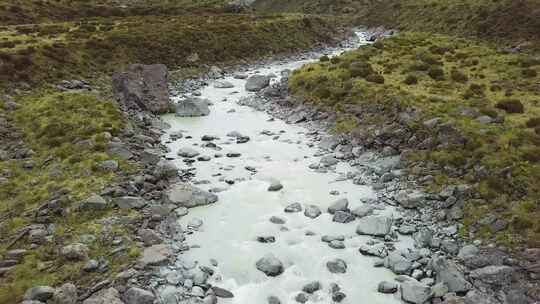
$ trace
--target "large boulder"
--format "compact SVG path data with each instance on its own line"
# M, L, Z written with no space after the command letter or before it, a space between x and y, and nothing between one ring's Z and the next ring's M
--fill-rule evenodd
M153 293L149 291L140 288L134 287L130 287L126 292L124 296L128 304L152 304L154 301L155 297Z
M390 231L393 223L392 217L386 216L367 216L360 219L356 230L358 234L363 235L383 236L387 235Z
M508 284L512 278L513 272L513 268L509 266L497 266L491 265L486 267L474 270L470 273L470 277L476 280L478 280L488 284L491 284L501 286Z
M434 257L431 261L431 268L437 273L436 278L437 282L444 283L448 288L449 292L464 293L468 291L472 286L465 278L462 272L458 269L456 264L454 262L446 260L444 257Z
M158 245L154 245L150 247L144 249L143 254L139 259L139 263L144 267L149 266L160 266L166 264L173 253L170 247L164 244L160 244Z
M194 207L208 205L217 202L218 198L215 194L205 191L201 189L188 184L177 184L168 189L164 194L164 201L167 203L176 205L180 207L192 208Z
M256 262L256 268L260 271L264 273L268 276L277 276L284 272L284 267L282 263L278 258L271 254L268 254Z
M403 300L409 303L419 304L423 304L427 302L432 296L431 288L424 284L419 282L412 278L410 278L402 282L400 286L401 294Z
M176 116L183 117L192 117L205 116L209 115L210 111L209 106L209 100L194 97L190 97L178 102L176 106Z
M119 99L121 104L130 109L134 109L140 111L147 111L158 114L168 112L170 108L170 103L168 87L168 71L166 66L162 64L149 65L133 64L128 67L126 71L113 74L113 88L116 95Z
M250 77L249 77L246 82L245 87L246 90L252 92L257 92L269 86L270 82L270 77L261 75L254 75Z
M53 304L76 304L78 299L77 292L77 287L71 283L67 283L56 289L53 296L52 301Z
M90 297L82 302L84 303L82 304L124 304L124 302L120 299L120 295L118 291L114 288L110 287L112 288L104 289L103 289L95 293Z
M37 286L29 289L25 292L24 297L25 300L34 301L42 301L44 302L48 300L53 297L55 291L53 287L47 286Z

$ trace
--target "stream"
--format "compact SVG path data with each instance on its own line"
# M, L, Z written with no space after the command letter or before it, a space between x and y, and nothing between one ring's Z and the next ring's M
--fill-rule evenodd
M321 289L308 296L308 303L332 303L331 285L335 282L346 296L341 303L359 303L384 304L401 303L399 294L382 294L376 290L380 281L394 281L395 275L387 268L373 266L377 259L360 254L358 248L373 237L357 235L355 221L348 223L333 222L327 208L337 200L347 197L351 211L364 202L378 198L370 186L355 185L346 175L356 169L346 162L341 162L326 171L310 169L310 165L318 163L325 154L318 146L318 136L301 124L288 124L261 111L237 104L237 99L254 94L244 89L246 81L229 75L218 81L227 81L233 84L234 88L214 88L212 81L200 91L202 98L208 99L213 103L209 116L188 118L165 115L162 119L171 126L162 139L171 152L167 155L181 169L196 168L193 182L201 189L215 191L220 199L214 204L190 209L188 214L179 219L182 227L193 226L194 233L186 235L188 244L193 247L178 258L183 262L211 266L215 273L209 278L209 283L233 292L234 298L220 298L219 303L241 304L254 303L267 303L268 296L275 296L283 303L297 303L295 298L306 284L317 281L322 285ZM316 59L305 59L248 68L244 73L248 75L279 75L272 81L278 81L281 70L293 70ZM270 252L283 263L284 272L276 277L267 276L256 268L256 262ZM177 155L178 149L191 147L210 159L189 164ZM320 239L323 235L344 236L344 249L335 249ZM330 273L326 263L337 258L347 263L346 273ZM202 146L201 138L206 135L217 137L213 142L223 149L219 151ZM323 211L321 215L313 219L304 215L306 205L316 205ZM412 241L400 235L400 240L394 244L398 249L412 247ZM295 202L302 204L302 212L284 213L284 208ZM251 139L245 143L237 143L236 138L228 136L234 130ZM269 184L277 179L284 187L279 191L268 192ZM375 210L375 214L392 214L397 213L389 206ZM169 141L170 135L182 131L182 140ZM357 46L368 43L363 34L359 32ZM269 220L273 216L283 219L284 224L275 224ZM258 237L273 237L275 242L259 242ZM333 49L328 55L335 55L348 49ZM240 157L226 157L231 152L240 153Z

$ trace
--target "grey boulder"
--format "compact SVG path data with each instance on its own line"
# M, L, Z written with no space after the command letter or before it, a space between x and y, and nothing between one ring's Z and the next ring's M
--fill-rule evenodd
M401 283L400 288L402 299L407 302L415 304L423 304L427 302L432 296L431 288L428 286L415 280L411 278Z
M465 278L462 272L460 271L455 263L447 260L443 257L434 257L431 261L431 267L436 273L436 278L437 282L441 282L445 284L448 288L449 292L462 293L467 292L472 286Z
M257 92L269 86L270 82L270 77L261 75L253 75L247 79L245 86L246 91L253 92Z
M268 254L256 262L256 268L260 271L267 275L272 277L277 276L283 273L284 269L284 267L281 261L276 257L272 254Z
M347 198L342 198L332 203L328 208L328 212L331 214L333 214L337 212L338 211L348 211L348 206L349 202Z
M312 218L316 218L321 215L322 212L321 211L319 207L314 205L307 205L305 208L304 215L307 217Z
M367 216L360 219L358 224L356 232L361 235L386 236L390 231L393 223L393 219L388 216Z
M31 288L26 291L24 295L24 299L27 300L41 301L45 302L53 297L55 290L55 289L49 286L37 286Z
M125 301L126 299L127 304L152 304L154 301L155 297L153 293L149 291L140 288L134 287L132 287L128 289L124 295Z
M209 100L194 97L190 97L178 102L176 105L175 115L179 117L193 117L206 116L210 114L209 104Z
M190 208L207 205L215 203L218 199L217 195L214 194L188 184L176 184L166 191L164 192L164 196L163 200L167 203L177 205L175 206Z

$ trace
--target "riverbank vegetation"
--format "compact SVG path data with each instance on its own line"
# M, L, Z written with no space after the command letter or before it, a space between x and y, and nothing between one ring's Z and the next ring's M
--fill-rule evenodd
M423 150L417 142L413 149L418 151L410 158L411 164L421 160L434 176L430 187L434 190L450 184L473 183L480 196L466 204L463 235L493 239L508 245L527 244L537 247L540 243L539 208L540 190L538 182L540 175L540 112L539 85L540 60L536 56L508 53L492 45L461 38L422 33L403 33L396 37L390 38L331 59L324 58L318 63L306 66L294 74L290 82L292 92L303 99L341 114L342 119L349 120L356 115L357 130L360 134L366 130L384 130L400 119L400 115L412 109L419 117L404 124L425 146ZM457 142L441 141L440 126L459 130ZM432 138L433 145L421 141Z

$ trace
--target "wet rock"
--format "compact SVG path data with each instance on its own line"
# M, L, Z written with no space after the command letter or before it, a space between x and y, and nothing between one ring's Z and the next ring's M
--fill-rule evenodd
M302 291L308 293L308 294L312 294L321 289L322 287L321 283L318 281L313 281L303 286Z
M235 152L230 152L226 154L227 157L232 158L236 158L241 156L241 153Z
M345 247L345 245L343 241L337 240L333 240L329 242L328 246L334 249L344 249Z
M159 235L158 233L151 229L139 229L138 234L141 238L145 246L150 246L162 243L163 241Z
M229 88L233 88L234 86L235 85L230 82L226 81L216 81L214 84L214 88L225 89Z
M331 273L345 273L347 269L347 265L345 261L341 259L333 259L335 260L328 261L326 264L326 265L328 269Z
M357 218L354 215L348 212L342 211L336 211L333 217L333 222L342 223L348 223L353 221Z
M378 288L378 292L387 294L391 294L397 292L398 288L398 284L391 282L383 281L379 283Z
M432 245L433 239L433 232L431 229L427 228L422 228L421 230L416 233L413 234L413 238L415 243L415 246L419 248L424 248L429 247Z
M153 293L149 291L140 288L134 287L130 287L126 292L124 296L125 299L128 304L152 304L154 301L155 297Z
M154 245L144 249L142 257L139 258L139 262L143 267L150 266L160 266L166 264L168 261L169 257L171 257L173 253L169 246L164 244L160 244L158 245Z
M332 293L332 301L337 302L335 303L340 303L342 301L346 298L346 294L340 291L339 291Z
M78 299L77 292L77 287L71 283L68 283L64 284L55 290L52 300L52 304L76 304Z
M281 301L275 296L269 296L267 299L267 303L270 304L281 304Z
M194 97L190 97L177 103L175 111L175 115L179 117L192 117L205 116L209 115L210 111L209 106L210 102L208 100Z
M360 219L357 227L356 232L361 235L386 236L390 231L392 226L393 220L390 216L367 216Z
M360 246L359 250L361 254L369 256L374 256L382 258L384 258L388 255L388 251L384 243L376 243L378 244L371 245L367 245L365 244Z
M81 202L80 207L81 210L103 210L107 208L108 207L108 203L100 196L95 194L93 195Z
M418 304L423 304L429 300L432 296L431 289L430 287L419 282L414 279L410 278L411 279L405 281L401 283L400 288L402 299L409 303Z
M299 303L306 303L308 300L308 296L304 293L302 292L300 293L295 296L295 301Z
M374 207L366 204L363 204L353 210L352 213L353 214L358 217L361 218L372 214L374 209L375 209Z
M55 289L49 286L37 286L29 289L25 292L24 297L25 300L29 300L40 301L45 302L53 297L55 290Z
M217 297L224 298L233 298L234 296L234 294L228 290L216 286L212 286L212 289L214 293Z
M66 259L72 261L83 261L87 259L88 259L89 248L85 245L81 243L75 243L63 247L61 250L61 256Z
M313 218L313 219L316 218L322 214L322 213L319 207L315 205L307 205L305 208L304 214L306 217Z
M384 261L384 266L388 268L394 272L396 274L409 274L413 264L412 262L404 257L398 252L394 251L387 256Z
M266 76L258 75L253 75L247 79L245 86L246 91L253 92L257 92L269 86L270 82L270 77Z
M121 104L128 108L143 111L147 111L158 114L169 112L170 104L168 86L168 71L166 66L162 64L148 65L134 64L129 66L125 72L117 73L113 74L113 89Z
M120 299L120 295L116 289L114 288L109 288L107 289L103 289L95 293L90 297L82 302L84 303L82 304L124 304L124 302Z
M196 150L192 148L188 147L183 147L185 148L180 148L177 153L178 156L186 158L193 158L199 155L200 153Z
M276 257L272 254L268 254L256 262L256 268L260 271L264 273L268 276L277 276L284 272L284 267L281 261Z
M302 211L302 207L300 203L293 203L289 205L284 209L285 212L290 213L295 213L300 212Z
M154 175L158 178L162 179L166 179L174 177L178 175L178 169L174 164L173 162L166 160L160 160L156 165L154 171Z
M486 267L474 270L470 273L470 277L476 280L478 280L488 284L492 284L500 286L507 285L510 281L514 272L513 268L508 266L495 266L487 266Z
M274 216L273 215L270 219L270 223L271 222L275 224L285 224L286 220L280 217Z
M463 293L469 290L472 286L465 278L462 272L460 271L455 263L447 260L443 257L434 257L431 261L430 265L432 269L437 273L436 278L437 282L441 282L445 284L450 292Z
M274 243L275 241L275 237L273 236L259 236L258 238L257 236L257 241L261 243Z
M283 186L280 182L276 180L272 180L268 188L268 191L273 192L275 192L280 190L284 187Z
M399 204L405 208L410 209L416 208L420 206L423 202L425 198L425 194L419 191L407 192L409 191L401 190L395 197L395 199Z
M137 197L125 196L123 197L119 197L114 199L114 203L121 209L140 209L146 206L147 205L147 201L140 197Z
M328 208L328 212L331 214L333 214L337 212L338 211L346 211L350 210L348 208L349 201L347 200L349 199L343 198L341 199L340 199L331 204Z
M217 195L203 190L188 184L176 184L169 189L165 192L163 200L167 203L182 207L191 208L199 206L207 205L215 203L218 199Z

